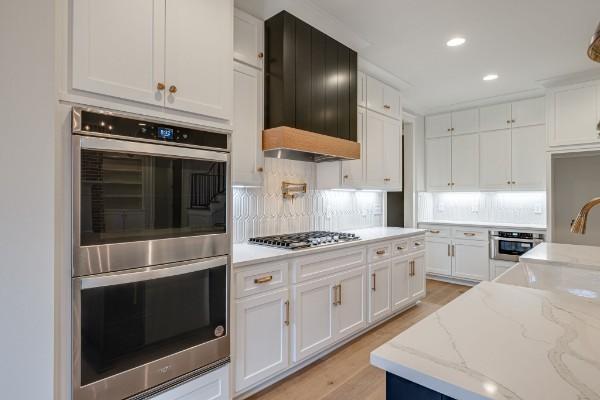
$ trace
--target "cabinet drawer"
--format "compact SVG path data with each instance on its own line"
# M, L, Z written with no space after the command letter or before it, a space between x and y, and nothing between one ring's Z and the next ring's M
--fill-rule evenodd
M425 247L426 240L425 242L425 237L418 237L410 240L409 247L411 252L420 251L425 250L426 245Z
M236 293L235 294L236 298L239 298L279 288L288 284L288 269L289 265L286 260L281 262L275 262L240 268L240 270L235 272Z
M425 235L429 238L430 237L441 237L446 238L450 237L450 228L445 226L419 226L422 228L427 230Z
M354 247L345 248L341 250L322 252L313 255L301 257L293 261L292 278L293 283L297 283L325 276L353 268L359 267L366 264L366 248L363 246L352 246Z
M455 227L452 232L452 236L454 239L469 240L483 240L487 241L489 237L488 229L459 227Z
M409 241L408 239L404 239L402 240L398 240L393 242L392 247L392 256L399 256L404 255L408 253L410 249L409 245Z
M378 244L372 245L368 247L368 259L369 263L390 258L392 254L392 243L388 242L384 242Z

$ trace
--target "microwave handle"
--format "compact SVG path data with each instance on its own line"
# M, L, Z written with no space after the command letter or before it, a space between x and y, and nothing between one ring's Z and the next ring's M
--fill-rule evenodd
M228 264L227 256L220 256L203 261L167 267L162 266L158 267L139 268L134 270L118 272L104 275L77 278L81 283L81 290L139 282L181 275L200 271Z
M173 157L191 159L195 159L228 162L228 154L216 151L211 151L170 145L164 145L113 139L88 136L73 136L81 149L139 154L145 155Z

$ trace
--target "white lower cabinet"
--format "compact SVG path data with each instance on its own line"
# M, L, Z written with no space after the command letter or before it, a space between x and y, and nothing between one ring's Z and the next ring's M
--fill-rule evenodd
M369 322L373 322L386 317L391 313L391 289L390 291L391 269L392 264L390 260L380 261L369 266L370 281L369 304Z
M489 250L488 231L484 229L461 227L455 227L449 231L446 227L425 226L431 232L444 232L449 237L433 237L429 235L426 240L426 272L442 276L477 281L490 280L489 263Z
M232 335L235 397L242 395L303 362L309 362L341 342L365 331L370 324L378 322L414 304L425 295L425 280L424 235L379 241L367 246L354 246L287 259L234 268Z
M294 311L292 321L292 334L294 346L293 353L293 361L297 362L328 346L332 343L366 327L365 309L366 299L365 291L366 275L365 267L362 267L321 279L294 286Z
M153 400L229 400L231 397L229 391L229 364L178 386L156 396L151 398Z
M478 281L489 280L489 250L487 241L467 240L454 240L453 247L453 257L454 255L452 275L455 277Z
M496 278L503 273L512 267L518 263L516 263L511 261L497 260L491 259L490 262L490 280L492 280Z
M289 290L285 288L268 294L253 296L236 302L236 328L238 333L236 337L237 361L235 365L236 369L235 373L236 377L235 386L238 392L288 367L288 349L290 313Z

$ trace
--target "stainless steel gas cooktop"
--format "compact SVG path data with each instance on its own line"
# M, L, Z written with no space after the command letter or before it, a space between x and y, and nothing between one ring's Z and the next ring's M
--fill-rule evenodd
M323 231L312 231L310 232L306 232L282 235L267 236L265 237L250 238L248 243L293 250L298 249L355 241L361 239L357 235L350 233L346 233Z

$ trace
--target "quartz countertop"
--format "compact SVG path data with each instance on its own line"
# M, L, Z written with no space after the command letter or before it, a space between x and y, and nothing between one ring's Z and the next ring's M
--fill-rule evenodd
M540 244L520 257L520 261L532 263L543 263L556 265L557 264L568 266L573 266L593 268L600 268L600 247L596 246L572 245L573 244L550 243L546 242Z
M422 229L384 227L379 227L373 228L350 230L346 231L355 234L360 237L360 240L329 245L296 250L288 250L259 245L245 243L235 244L233 246L232 258L234 267L239 267L263 262L272 261L288 258L301 256L326 251L331 251L350 246L363 245L379 241L419 235L426 232Z
M545 225L529 224L505 223L488 222L460 221L436 220L432 220L430 221L419 221L418 224L443 225L465 226L478 227L503 228L520 229L541 230L545 230L547 229Z
M483 282L371 353L371 363L391 373L451 397L463 400L501 399L540 400L563 400L600 399L600 303L598 299L589 299L551 291L528 288L492 282Z

